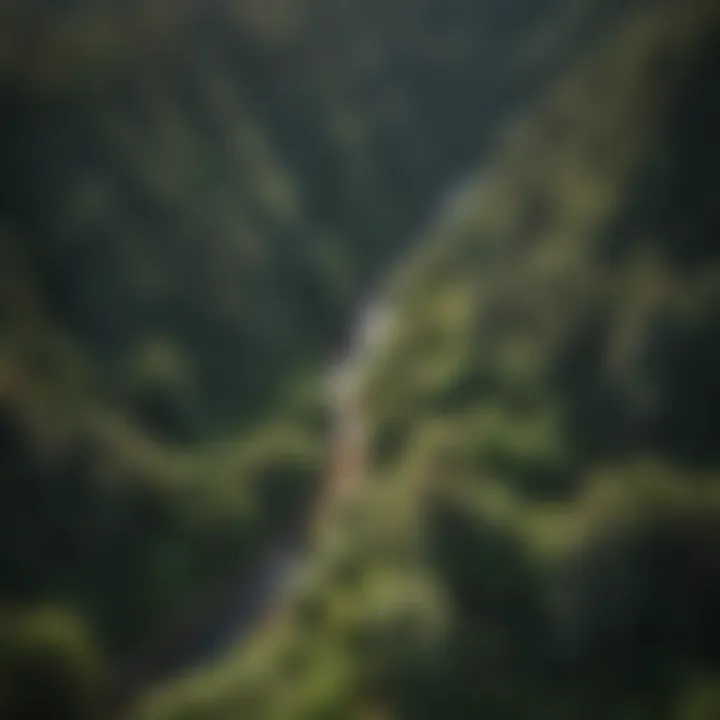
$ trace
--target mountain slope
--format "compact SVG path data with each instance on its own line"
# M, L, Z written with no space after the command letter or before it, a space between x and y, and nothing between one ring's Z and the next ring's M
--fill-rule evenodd
M512 130L454 212L437 222L396 284L395 332L367 382L368 418L374 426L374 469L364 498L337 521L337 533L320 548L289 613L251 645L199 677L169 687L141 708L141 717L366 718L712 718L717 711L720 634L714 610L720 596L717 430L718 266L717 154L714 133L720 109L712 80L718 72L719 15L712 3L694 2L681 8L659 3L635 13Z
M322 477L325 416L319 379L328 354L341 345L352 306L384 265L423 224L429 203L445 185L486 154L504 120L538 95L586 46L599 41L625 13L625 3L558 0L477 3L460 0L370 2L234 0L177 1L33 0L0 6L0 146L4 158L0 189L0 599L7 612L0 625L32 624L36 605L70 606L89 625L113 666L168 633L220 586L235 583L278 536L301 526ZM8 705L45 697L26 684L0 679L17 690ZM43 654L33 656L43 679Z

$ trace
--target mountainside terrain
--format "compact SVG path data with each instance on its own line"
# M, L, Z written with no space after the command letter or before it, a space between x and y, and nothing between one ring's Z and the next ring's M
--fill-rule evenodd
M394 329L366 374L364 419L373 431L365 493L335 519L336 528L319 546L285 615L212 669L170 685L141 704L138 715L149 720L184 718L354 718L632 719L712 720L720 710L720 633L716 609L720 600L720 515L718 473L720 306L718 167L720 9L699 0L679 6L657 3L627 10L623 20L515 118L448 209L415 242L390 294Z
M318 0L30 1L0 5L0 141L4 167L0 189L0 632L7 636L0 677L4 715L75 717L88 713L102 676L93 645L111 668L131 664L219 589L236 583L274 542L299 533L324 477L326 416L321 391L323 367L343 346L354 305L429 220L439 197L487 156L505 122L533 104L580 55L611 33L628 11L629 3L558 0L477 3L466 0Z

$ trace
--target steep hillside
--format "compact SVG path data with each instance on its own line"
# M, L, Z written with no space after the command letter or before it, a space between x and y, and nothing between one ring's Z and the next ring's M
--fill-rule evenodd
M324 423L319 377L329 353L341 345L352 306L384 265L426 221L429 207L444 187L485 157L504 121L530 102L588 46L599 41L627 11L627 3L557 0L476 3L465 0L319 1L260 0L30 1L0 5L0 146L3 158L0 200L0 630L29 626L12 643L0 684L13 688L0 712L17 715L27 698L47 704L59 718L63 686L42 668L54 641L24 656L23 646L46 621L46 604L70 608L54 619L78 664L78 686L84 686L83 654L70 639L78 614L97 640L113 666L168 631L217 587L236 580L279 534L296 532L322 478Z
M718 153L715 135L720 109L714 80L720 68L720 15L712 3L697 1L676 7L659 3L638 10L512 127L456 205L431 228L394 286L395 333L366 381L368 420L373 424L373 471L364 497L337 519L337 530L318 550L289 612L250 646L196 678L170 686L139 708L142 718L503 718L654 718L710 720L720 709L720 630L715 609L720 599L720 486L718 482L718 287Z

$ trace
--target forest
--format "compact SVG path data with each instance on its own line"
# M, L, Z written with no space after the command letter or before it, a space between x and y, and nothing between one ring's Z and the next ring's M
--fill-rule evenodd
M720 717L720 330L720 142L720 4L710 0L204 0L0 0L0 655L0 717L15 720L714 720Z

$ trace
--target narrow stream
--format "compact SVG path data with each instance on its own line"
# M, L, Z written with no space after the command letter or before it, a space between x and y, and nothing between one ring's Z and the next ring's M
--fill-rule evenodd
M301 540L282 539L263 554L254 567L229 582L192 613L191 619L173 632L171 641L118 677L112 694L120 699L114 705L120 706L154 684L192 670L219 658L253 632L260 622L282 606L298 574L305 565L308 551ZM367 456L363 382L395 328L394 310L389 288L408 266L408 252L403 252L389 266L361 304L348 336L349 340L338 361L326 370L326 395L332 416L332 434L328 441L330 461L323 490L309 518L310 525L321 523L324 517L332 516L332 507L349 491L361 484L367 473ZM433 243L440 227L463 222L466 214L477 210L477 203L482 201L482 188L472 175L454 185L425 223L428 230L412 248L413 257L427 243Z
M257 565L224 587L193 613L189 621L173 632L171 641L121 675L113 694L119 698L117 705L123 705L125 699L136 697L148 686L190 671L220 657L253 632L260 622L282 605L307 558L307 550L299 540L285 540L279 542L258 559ZM378 293L362 305L343 356L326 374L326 391L332 415L332 435L329 441L329 455L346 460L337 464L331 461L322 495L318 500L314 515L321 517L348 485L356 485L362 478L361 461L352 460L353 455L364 451L364 426L359 399L364 376L379 350L386 341L392 327L392 313Z

